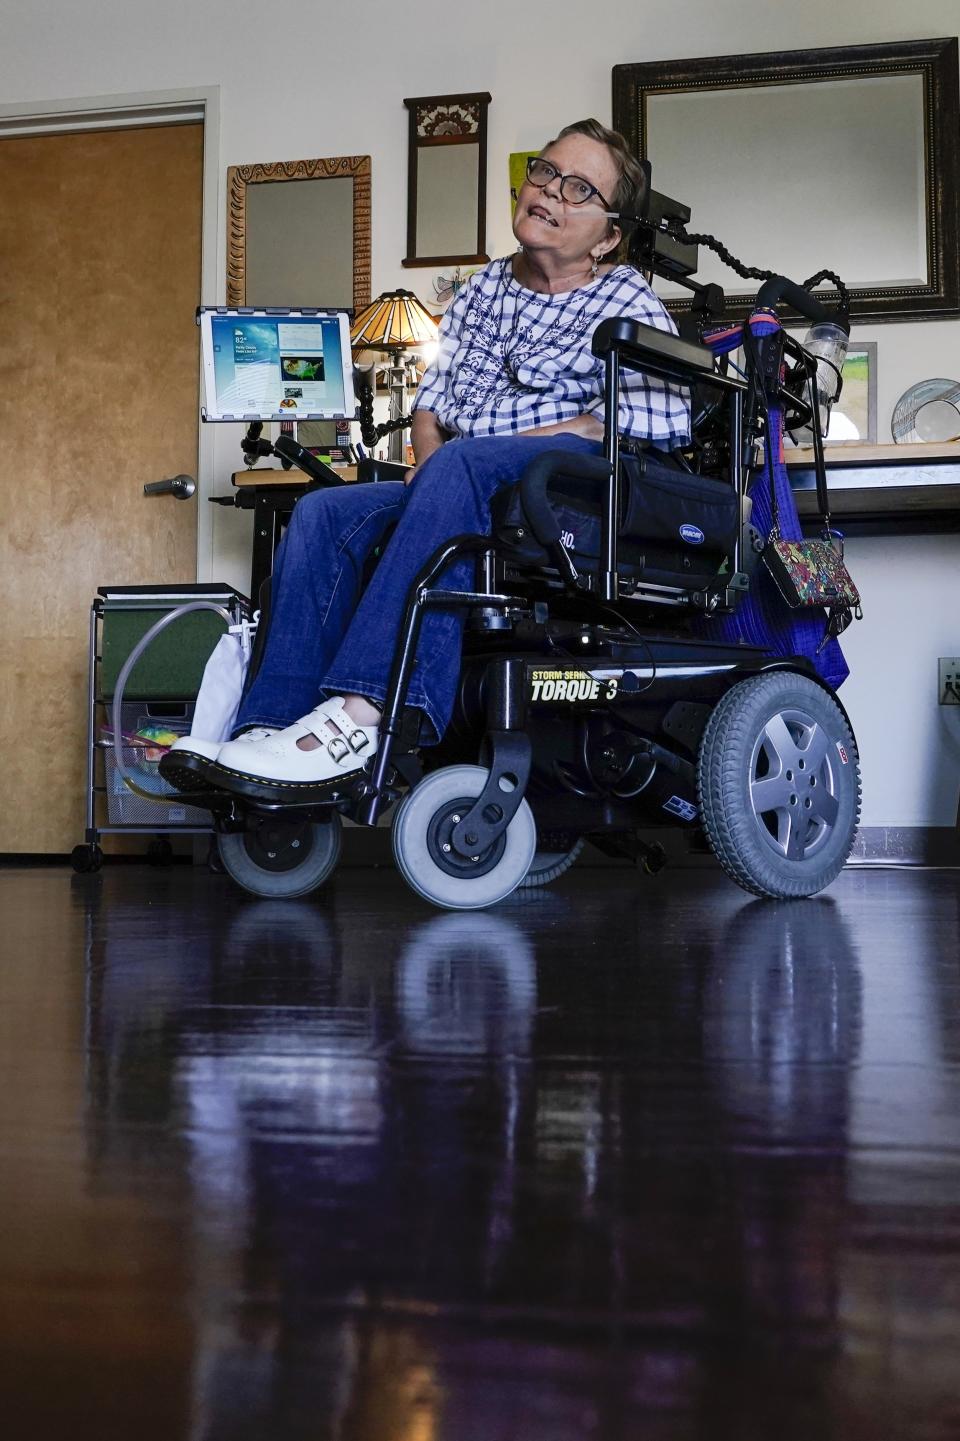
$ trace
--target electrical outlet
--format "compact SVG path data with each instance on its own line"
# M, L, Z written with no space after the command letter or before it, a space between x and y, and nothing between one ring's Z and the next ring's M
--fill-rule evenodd
M938 700L940 705L956 704L960 706L960 658L939 658L938 662L939 672L939 681Z

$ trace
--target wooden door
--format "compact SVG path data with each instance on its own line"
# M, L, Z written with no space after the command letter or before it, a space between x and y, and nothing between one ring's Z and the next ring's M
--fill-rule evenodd
M63 853L83 838L89 609L98 585L194 581L196 575L196 502L143 497L143 482L183 473L196 476L198 423L198 340L194 313L200 297L203 126L192 124L0 140L0 576L4 609L0 630L0 730L3 752L1 853Z

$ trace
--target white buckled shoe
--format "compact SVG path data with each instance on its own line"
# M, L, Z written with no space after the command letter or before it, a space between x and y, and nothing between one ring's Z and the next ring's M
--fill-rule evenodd
M187 735L177 739L162 758L158 767L160 776L176 789L186 793L207 791L214 788L211 783L209 772L224 744L220 741L209 741ZM275 732L276 728L258 727L243 733L234 744L252 744L263 740Z
M252 744L243 737L221 747L210 773L224 788L254 795L276 792L276 799L299 798L316 789L328 792L330 784L359 772L378 748L378 728L358 725L343 710L343 697L335 697L321 703L315 710L284 730L276 731ZM321 743L313 749L300 749L298 742L311 734Z
M187 735L178 738L169 748L167 755L183 757L188 756L207 761L215 760L223 742L205 740Z
M225 742L205 740L187 735L178 738L169 748L167 754L181 756L188 755L208 762L216 759ZM255 727L243 733L234 743L250 744L260 741L275 733L278 727Z

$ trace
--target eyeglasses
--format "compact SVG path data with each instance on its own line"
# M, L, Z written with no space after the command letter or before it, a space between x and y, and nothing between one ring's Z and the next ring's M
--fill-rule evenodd
M559 180L559 187L561 198L570 205L578 206L584 204L594 196L598 197L606 209L612 209L597 187L577 175L561 175L554 165L539 157L532 157L527 160L526 171L526 179L537 188L545 188L552 180Z

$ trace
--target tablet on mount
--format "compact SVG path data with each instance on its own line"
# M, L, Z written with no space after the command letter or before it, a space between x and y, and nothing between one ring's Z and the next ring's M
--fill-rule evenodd
M200 330L205 403L200 411L207 422L235 422L354 419L355 409L348 312L307 309L201 307L196 314Z

